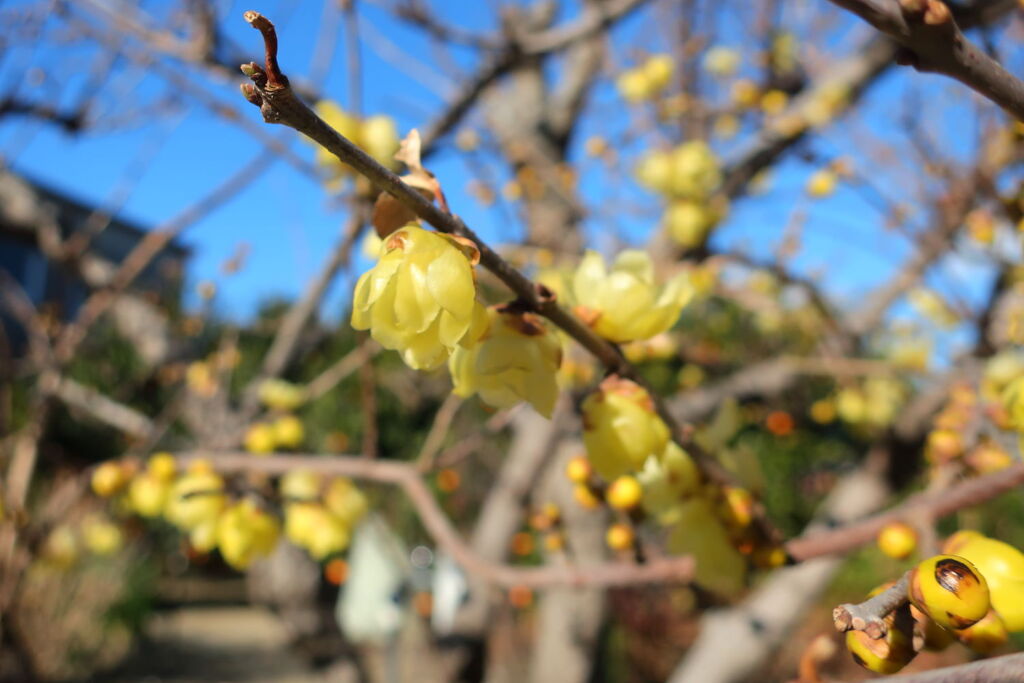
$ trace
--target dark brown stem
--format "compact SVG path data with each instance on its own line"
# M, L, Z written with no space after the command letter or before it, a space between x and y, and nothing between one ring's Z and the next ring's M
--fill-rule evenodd
M831 0L836 4L854 13L899 43L905 50L899 61L924 72L935 72L954 78L1002 107L1020 120L1024 120L1024 84L968 39L963 33L948 6L940 0Z
M265 46L265 61L267 77L267 85L272 89L284 88L288 87L288 79L281 73L277 59L278 41L274 24L257 12L249 10L244 13L245 20L262 34Z

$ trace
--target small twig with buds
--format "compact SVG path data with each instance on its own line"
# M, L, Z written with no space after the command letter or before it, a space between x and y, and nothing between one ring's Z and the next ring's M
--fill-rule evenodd
M878 639L886 635L887 627L884 620L887 615L908 601L908 592L910 572L906 572L896 583L877 595L859 604L841 604L833 610L833 618L836 629L841 632L856 630L864 631L870 638Z

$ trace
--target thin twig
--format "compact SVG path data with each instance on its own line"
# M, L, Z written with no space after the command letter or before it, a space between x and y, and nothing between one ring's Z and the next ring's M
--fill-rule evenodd
M839 632L854 630L864 631L869 637L877 639L883 637L887 632L885 617L898 607L908 601L908 593L910 572L906 572L896 583L873 597L859 604L841 604L833 610L834 625Z

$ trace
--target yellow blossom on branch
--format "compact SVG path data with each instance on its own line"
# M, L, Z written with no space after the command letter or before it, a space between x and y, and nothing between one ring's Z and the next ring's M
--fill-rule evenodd
M630 380L613 375L605 379L596 391L585 400L582 407L583 421L583 440L591 463L598 474L608 480L641 468L650 456L661 456L669 442L669 429L657 414L651 397L645 389Z
M573 278L573 293L576 306L575 312L602 337L617 343L648 339L671 328L678 319L683 307L693 298L694 290L686 274L679 274L661 287L655 283L653 264L648 254L639 250L628 250L621 253L608 272L603 258L597 252L587 251Z
M499 408L507 408L526 400L541 414L550 418L558 395L557 374L561 362L562 352L560 339L537 315L490 309L488 330L477 345L469 349L456 347L449 361L456 395L467 397L477 392L486 403Z
M414 369L433 369L442 364L458 345L469 346L478 339L486 323L486 310L475 300L476 288L473 266L479 261L479 252L471 242L447 235L429 231L410 224L394 232L383 242L381 256L376 265L361 276L355 288L351 326L358 330L370 330L372 337L385 348L399 351L407 364Z

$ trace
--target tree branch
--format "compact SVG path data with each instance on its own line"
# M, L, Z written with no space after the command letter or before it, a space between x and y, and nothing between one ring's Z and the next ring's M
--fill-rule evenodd
M832 0L833 3L856 14L876 28L896 41L907 51L899 57L901 62L912 65L919 71L939 73L954 78L1005 109L1020 120L1024 120L1024 84L968 39L961 30L948 6L940 0Z
M809 532L786 543L786 550L795 561L801 561L820 556L842 553L871 542L886 524L920 515L934 520L962 509L989 501L1024 484L1024 463L1018 462L1002 470L964 481L943 491L925 492L912 496L904 503L883 513L830 530Z
M286 125L309 137L384 191L392 195L409 210L441 232L458 235L474 242L479 250L481 265L498 277L517 297L523 308L546 318L573 338L599 360L610 373L616 373L646 387L646 381L624 357L616 346L605 340L557 302L553 294L546 288L531 281L488 246L458 217L443 210L332 128L305 104L290 87L271 84L268 74L254 62L242 65L242 70L253 82L242 86L243 96L259 108L266 122ZM685 447L708 478L723 485L733 484L733 477L717 461L691 442L682 426L675 420L658 394L651 391L657 412L670 428L678 442ZM755 504L755 525L766 539L777 540L779 535L766 517L763 506ZM253 24L258 13L246 13L246 19ZM264 43L267 51L276 51L276 44Z
M908 600L909 570L893 585L871 598L858 604L842 604L833 609L833 618L836 629L841 633L851 630L864 631L869 637L877 639L887 634L887 628L884 619L888 614Z
M1024 680L1024 653L1019 653L986 659L965 664L916 673L890 676L885 679L894 683L1003 683Z
M556 586L599 586L603 587L688 582L693 577L694 561L690 556L654 559L643 565L630 563L606 563L593 565L525 567L507 565L484 558L471 549L453 527L412 464L385 460L372 460L357 456L329 456L280 454L257 458L246 452L214 452L194 451L176 456L182 463L201 458L211 460L218 472L228 474L255 472L272 475L280 475L298 469L399 486L409 498L426 530L438 545L444 548L464 570L489 583L503 587L522 586L537 588Z

